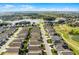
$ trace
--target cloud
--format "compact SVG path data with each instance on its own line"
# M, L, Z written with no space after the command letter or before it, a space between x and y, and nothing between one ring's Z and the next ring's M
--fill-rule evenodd
M16 8L16 6L12 5L5 5L0 7L3 9L7 9Z
M49 8L45 8L47 7L42 8L44 7L40 8L30 5L20 5L18 6L10 4L7 4L3 6L0 5L0 12L4 12L17 11L79 11L79 9L75 8L63 7L65 8L51 8L53 7Z
M34 8L34 6L28 5L21 5L22 8Z
M30 5L21 5L18 9L22 11L28 11L35 10L35 7Z

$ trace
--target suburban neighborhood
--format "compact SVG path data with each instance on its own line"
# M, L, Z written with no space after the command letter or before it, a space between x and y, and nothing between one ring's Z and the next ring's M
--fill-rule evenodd
M27 4L9 4L17 7L11 7L15 9L12 10L10 7L10 10L8 9L1 10L6 12L1 12L0 10L0 55L79 55L79 12L71 9L67 11L65 10L63 10L64 5L66 6L67 4L55 4L57 5L51 4L46 4L48 5L44 4L40 5L41 4L28 4L30 5L37 6L35 7L36 9L33 8L32 10L28 9L27 8L27 6L26 9L23 9L19 9L21 8L25 8L25 6ZM61 5L62 11L61 10L61 9L58 10L50 8L49 7L59 7L57 6ZM74 4L73 8L75 6L77 8L76 6L79 5L79 4ZM73 5L72 4L68 4L68 7L69 6ZM5 4L1 5L3 6L7 5ZM42 7L46 7L44 8L40 8L40 6ZM45 8L47 8L48 6L48 9ZM26 11L26 10L27 9L27 10L29 11ZM13 11L14 10L16 11Z

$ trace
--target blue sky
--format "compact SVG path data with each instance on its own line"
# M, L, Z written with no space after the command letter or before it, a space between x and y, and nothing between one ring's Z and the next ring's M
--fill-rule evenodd
M18 11L79 11L79 3L0 3L0 12L5 12Z

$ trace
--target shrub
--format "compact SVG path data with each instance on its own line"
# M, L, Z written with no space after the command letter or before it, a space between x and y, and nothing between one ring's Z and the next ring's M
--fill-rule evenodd
M79 30L77 29L72 29L69 33L73 35L78 35L79 34Z
M41 44L41 48L44 49L45 49L45 45L43 44Z
M57 51L56 50L52 48L51 51L53 55L57 55Z
M47 40L48 43L52 43L52 40L50 39Z

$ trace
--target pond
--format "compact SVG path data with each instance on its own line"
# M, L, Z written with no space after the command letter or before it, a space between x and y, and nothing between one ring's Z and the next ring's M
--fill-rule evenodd
M71 38L74 40L79 41L79 35L71 35Z

